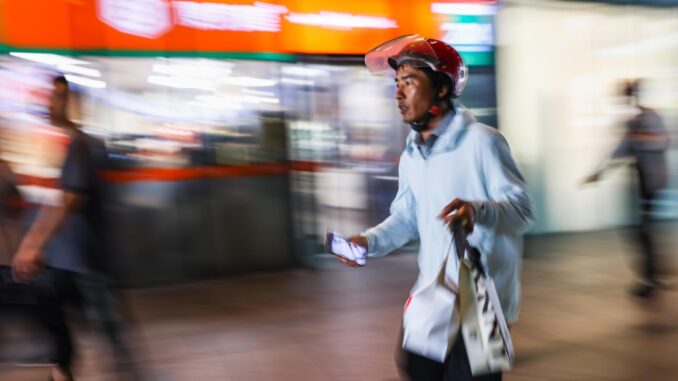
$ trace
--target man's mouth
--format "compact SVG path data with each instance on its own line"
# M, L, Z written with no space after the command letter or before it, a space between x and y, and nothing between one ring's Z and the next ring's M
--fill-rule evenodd
M398 107L400 111L401 114L403 114L407 111L408 107L405 105L401 105L403 104L399 105L398 106Z

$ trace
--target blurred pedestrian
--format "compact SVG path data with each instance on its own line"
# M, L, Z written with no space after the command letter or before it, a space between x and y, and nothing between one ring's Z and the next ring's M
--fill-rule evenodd
M6 336L4 332L9 332L12 328L5 325L13 315L18 306L31 305L32 300L30 289L27 285L14 282L10 265L12 257L18 246L21 236L21 220L23 208L23 201L17 186L16 177L7 162L0 158L0 362L11 359L9 355L12 351L12 340ZM25 317L21 314L21 318Z
M461 57L455 49L441 41L411 35L390 41L373 50L364 57L369 70L376 74L395 71L395 98L403 119L412 128L399 164L399 189L391 207L391 215L381 223L358 236L352 237L351 241L366 248L371 256L385 255L419 236L421 244L418 259L419 275L413 291L429 282L432 277L437 277L449 246L451 251L445 270L446 278L458 284L459 272L458 248L451 243L450 228L459 233L460 226L471 244L481 250L490 276L494 279L507 322L517 320L522 249L522 235L532 220L531 203L522 178L510 154L508 145L502 135L495 129L477 122L469 110L454 101L462 92L467 79L467 70ZM465 345L459 331L458 298L451 316L454 340L449 343L448 355L443 364L421 354L404 351L401 368L411 381L464 380L501 380L501 373L472 377ZM352 262L342 259L345 264L355 266Z
M656 210L659 191L666 186L668 173L665 155L670 143L669 134L657 112L650 108L640 104L640 80L623 83L622 92L626 102L636 110L636 114L626 122L626 130L624 136L608 161L584 181L588 183L598 182L606 171L624 162L620 159L632 159L634 169L638 177L640 220L636 229L636 235L642 257L639 274L641 279L631 289L631 294L642 298L652 296L659 284L657 276L658 270L656 245L653 238L654 214Z
M21 194L18 189L16 176L6 161L0 159L0 265L8 265L10 262L10 258L14 253L20 240L20 226L24 203Z
M127 348L123 343L119 317L116 310L104 276L105 258L105 230L102 212L102 186L99 175L104 166L106 155L102 142L84 133L67 115L69 85L64 76L53 79L53 90L50 98L49 113L51 124L64 130L71 138L63 165L60 183L62 189L61 202L58 206L44 205L18 248L13 261L14 276L20 280L31 282L38 302L38 317L53 339L56 366L52 371L52 379L56 381L73 380L72 368L74 349L71 332L64 316L64 304L75 297L81 300L88 316L104 333L112 347L119 366L131 366L131 359ZM52 250L46 255L42 253L46 245L54 237L61 238L66 250Z

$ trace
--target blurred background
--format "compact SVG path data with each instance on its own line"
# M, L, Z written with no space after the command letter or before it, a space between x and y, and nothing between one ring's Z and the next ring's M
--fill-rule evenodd
M367 1L251 0L0 0L0 156L16 172L20 191L31 206L54 202L67 139L60 130L49 125L46 107L54 75L65 74L74 91L70 115L87 132L105 141L111 166L106 172L106 207L115 280L126 286L152 286L286 268L325 269L333 259L323 254L322 239L328 229L352 235L384 219L397 187L397 163L408 131L395 108L393 78L371 76L363 66L362 54L380 43L404 34L413 33L444 40L459 49L469 67L470 79L459 102L469 107L480 121L498 128L507 138L535 202L537 219L530 233L527 256L541 258L544 238L625 227L639 219L632 203L636 186L629 169L619 168L597 186L582 186L581 181L608 157L624 134L624 121L634 114L618 94L620 81L642 78L641 103L658 111L674 139L668 152L669 186L661 191L659 214L669 227L678 216L676 131L678 127L678 2L669 0L608 1L374 0Z
M2 156L20 176L21 188L35 204L50 199L64 151L58 131L45 123L47 100L55 73L63 73L76 91L77 100L70 102L70 116L88 132L105 140L113 168L107 173L110 235L120 280L127 283L149 283L218 275L300 264L315 266L323 250L320 244L327 229L353 234L384 218L397 187L397 162L409 129L403 126L393 102L393 78L371 76L363 66L362 54L388 39L415 32L446 40L459 48L474 74L461 101L473 110L481 121L497 126L496 46L498 3L440 3L397 1L298 1L273 3L212 1L50 1L5 1L3 9L3 54L0 58L0 115L3 132Z

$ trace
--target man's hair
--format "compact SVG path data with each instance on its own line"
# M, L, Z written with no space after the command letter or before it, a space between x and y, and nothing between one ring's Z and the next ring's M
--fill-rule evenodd
M409 66L421 71L426 75L437 93L442 87L447 86L448 91L447 100L452 100L453 86L452 81L449 76L443 73L435 71L429 66L422 66L421 61L407 59L398 64L397 69L399 69L405 66Z
M69 88L69 84L67 79L62 75L58 75L60 76L56 76L53 80L53 84L59 84L64 85L67 89Z
M641 80L637 79L632 79L634 80L627 80L623 82L622 82L621 86L622 94L630 97L637 96L640 90L641 84Z

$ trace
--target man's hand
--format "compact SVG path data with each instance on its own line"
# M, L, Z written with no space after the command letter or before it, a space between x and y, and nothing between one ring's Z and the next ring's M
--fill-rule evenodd
M17 281L26 282L30 280L37 274L41 267L41 253L39 249L29 246L22 245L17 252L13 260L12 266L13 268L13 274Z
M363 236L357 235L358 236L353 236L349 238L348 237L348 241L359 246L364 247L367 252L368 248L368 242L367 238ZM341 262L345 265L355 268L357 268L360 266L355 262L339 256L336 256L339 260Z
M600 181L602 174L600 171L587 176L582 182L582 184L591 184Z
M63 203L58 206L52 206L46 205L42 207L30 229L24 237L15 255L13 262L13 270L14 276L17 280L25 282L29 281L41 269L42 248L56 232L71 211L81 206L84 198L81 194L73 192L63 192Z
M460 199L456 199L444 207L438 217L440 219L447 225L454 234L456 229L462 228L465 233L469 234L473 231L476 220L476 216L474 208L469 202Z

